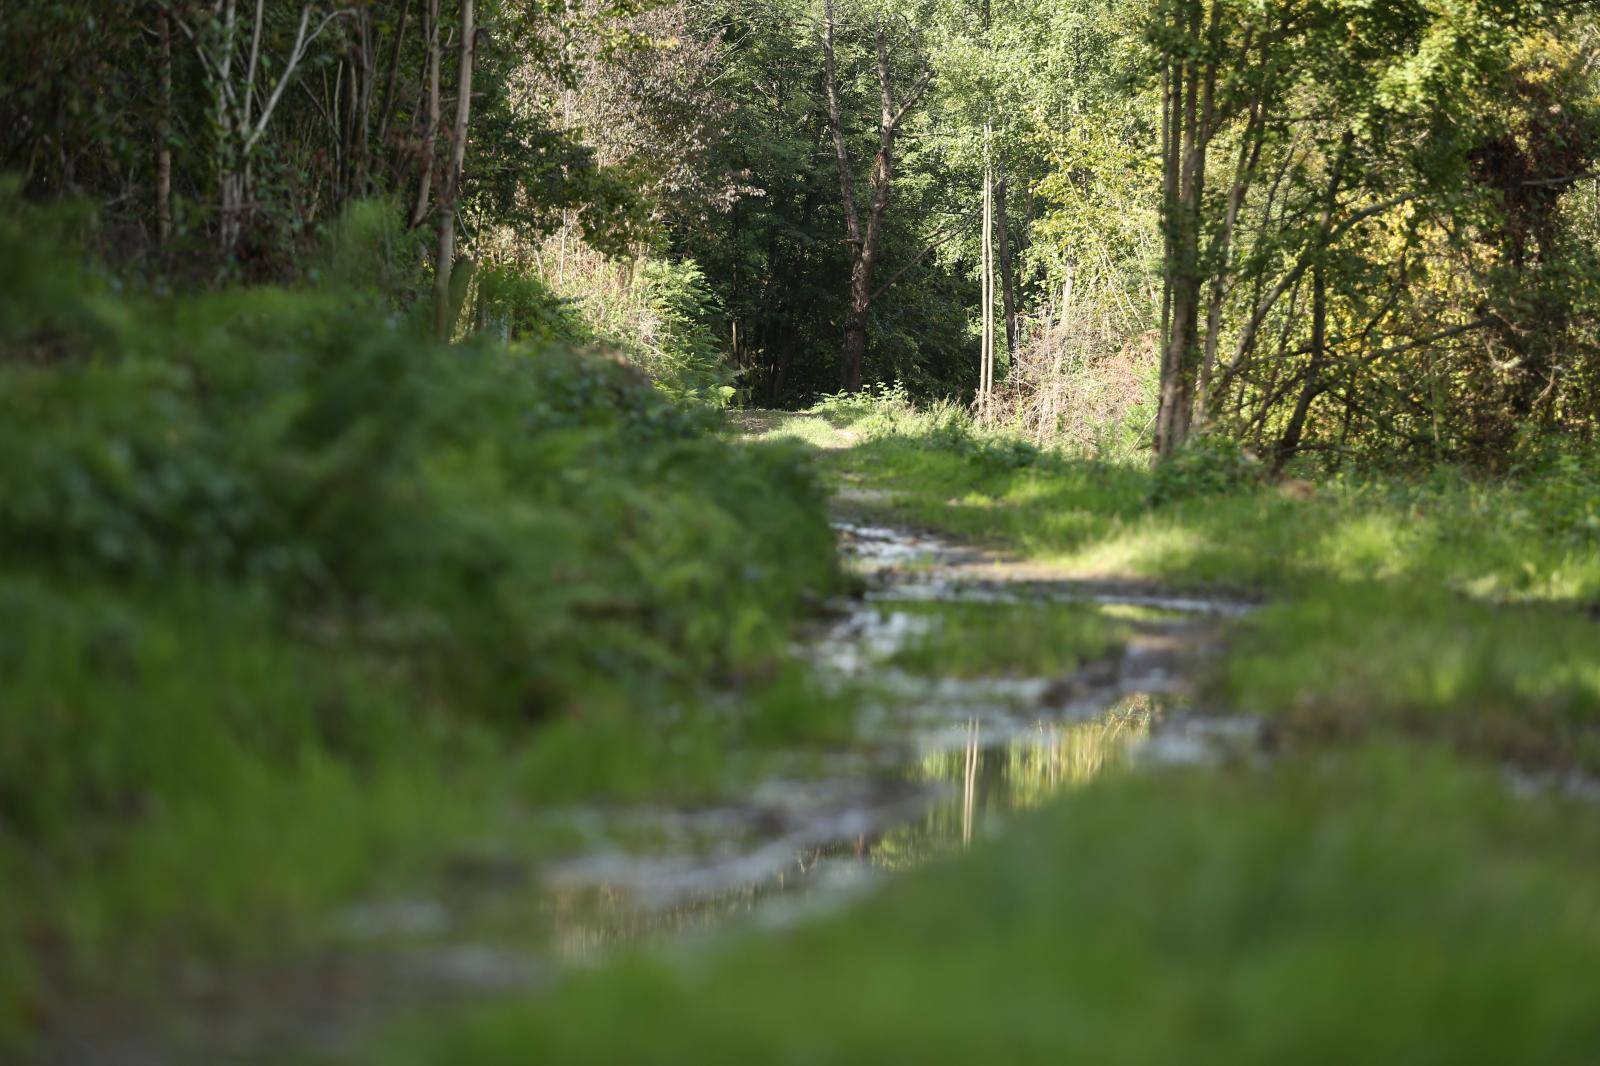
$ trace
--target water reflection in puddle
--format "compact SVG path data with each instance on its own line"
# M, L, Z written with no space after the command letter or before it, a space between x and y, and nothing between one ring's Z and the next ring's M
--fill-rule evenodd
M808 782L771 782L736 810L643 814L676 822L679 840L698 843L646 853L594 852L547 871L547 918L562 956L582 960L603 949L655 935L721 927L734 918L775 926L836 903L882 877L960 850L994 831L1010 817L1169 744L1158 744L1159 701L1181 687L1182 661L1214 619L1246 608L1226 601L1157 596L1141 590L1024 581L971 570L979 555L925 536L885 528L841 525L841 541L871 587L864 600L844 607L808 650L819 671L843 684L867 678L883 696L862 725L872 754L842 758L833 773ZM1132 636L1120 657L1081 672L1088 679L1075 687L1055 677L926 677L892 668L889 659L942 624L937 612L898 608L895 601L917 604L1083 603L1098 606L1127 623ZM1184 758L1211 743L1208 735L1185 732Z
M1213 757L1221 744L1249 743L1226 722L1165 716L1161 709L1183 686L1187 660L1215 629L1215 619L1247 608L1229 601L1163 596L1145 588L1067 581L999 568L982 554L923 535L881 527L840 525L842 549L869 585L864 597L837 605L831 621L802 648L823 680L872 692L856 750L836 753L820 771L803 778L765 780L734 802L695 811L660 807L572 813L572 823L588 823L592 841L578 856L546 867L533 894L486 889L452 902L444 926L413 941L425 960L431 945L452 951L465 943L516 949L545 962L582 962L651 938L720 929L734 922L777 927L846 899L887 876L973 845L1017 814L1138 759L1188 762ZM1103 613L1128 638L1121 650L1063 676L970 676L952 669L906 670L896 656L953 623L948 610L1007 611L1028 605ZM391 941L406 928L387 929L368 914L361 923L372 942ZM648 848L617 843L629 839L654 841Z
M1147 589L1052 581L1033 574L998 571L980 554L919 535L879 527L841 526L841 541L871 587L863 599L841 605L832 624L807 647L818 672L843 684L870 679L879 704L864 718L860 750L838 753L817 775L763 782L738 801L713 809L568 812L562 826L589 832L594 844L569 861L546 868L535 886L518 860L477 862L430 898L371 901L340 916L332 954L230 982L203 974L173 993L192 1030L179 1038L141 1017L100 1019L96 1031L75 1033L62 1061L106 1063L281 1061L283 1047L337 1047L366 1019L394 1010L540 986L565 968L664 935L689 936L738 924L777 928L843 901L896 873L973 846L1018 814L1140 758L1186 762L1214 757L1219 744L1249 744L1251 728L1236 720L1172 719L1159 709L1181 686L1185 657L1203 643L1215 616L1238 613L1248 605L1160 595ZM889 663L897 651L935 631L942 621L928 605L1061 602L1094 603L1125 622L1132 637L1120 655L1087 667L1072 678L920 676ZM623 839L656 841L649 848L623 848Z
M714 930L740 918L764 926L781 926L848 898L889 872L906 870L966 847L1001 827L1011 815L1042 805L1061 791L1083 785L1103 772L1126 765L1149 734L1154 713L1149 697L1131 697L1092 721L1039 720L1028 731L1008 731L1003 742L991 743L979 718L970 719L962 746L931 745L902 766L900 785L880 784L881 806L861 805L851 813L862 826L854 833L829 832L842 819L813 812L818 823L728 854L591 857L555 872L549 880L545 917L551 924L552 947L567 961L581 961L607 949L659 935Z

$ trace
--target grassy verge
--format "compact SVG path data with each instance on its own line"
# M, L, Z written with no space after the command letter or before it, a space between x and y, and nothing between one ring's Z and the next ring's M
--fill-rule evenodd
M771 433L810 442L849 505L872 517L908 522L1006 550L1069 574L1135 576L1180 586L1216 587L1265 594L1270 604L1240 625L1234 647L1209 684L1216 703L1274 718L1287 736L1311 739L1397 731L1531 767L1573 767L1600 773L1600 647L1594 607L1600 599L1600 464L1574 454L1560 456L1513 478L1481 479L1446 469L1408 476L1330 480L1292 496L1260 480L1238 452L1197 453L1161 471L1039 452L1002 435L978 432L953 411L917 412L893 403L849 400L782 421Z
M411 1033L371 1051L369 1062L449 1062L472 1066L528 1061L568 1063L1187 1062L1582 1063L1600 1038L1588 977L1600 945L1600 872L1594 861L1597 823L1554 805L1509 801L1496 778L1419 750L1395 748L1283 763L1262 774L1184 773L1100 781L1022 823L1003 840L914 873L848 913L757 941L734 941L707 959L636 959L575 980L546 999L481 1011L446 1028Z
M1530 768L1574 768L1600 774L1600 625L1579 612L1533 604L1490 606L1409 584L1323 584L1297 599L1269 605L1243 627L1230 653L1218 666L1211 690L1225 705L1268 717L1288 737L1305 741L1357 736L1379 729L1444 741L1457 749Z
M856 490L849 504L870 514L912 523L1015 552L1080 573L1148 577L1175 583L1291 592L1313 580L1415 582L1481 599L1600 604L1600 463L1579 455L1564 456L1519 476L1485 481L1447 468L1419 475L1324 481L1312 493L1293 496L1255 479L1249 463L1235 454L1201 455L1166 472L1044 452L1000 434L979 433L952 411L918 412L889 405L832 405L810 415L784 419L770 434L813 444L835 483Z
M848 729L848 707L816 693L787 660L792 624L837 584L833 542L816 478L792 447L733 447L713 414L668 402L633 370L563 349L434 344L356 291L241 290L179 299L118 293L58 257L17 278L0 310L0 704L0 1047L111 977L156 984L185 960L284 950L313 935L332 904L448 861L461 837L493 835L507 812L542 802L613 797L710 795L775 748L836 739ZM25 226L0 227L0 258L26 257ZM519 854L537 858L547 842L517 838Z
M574 979L550 995L407 1030L368 1049L369 1062L561 1063L989 1061L1587 1063L1600 1033L1587 975L1600 953L1600 822L1587 806L1507 790L1500 764L1509 756L1542 765L1592 765L1600 660L1593 621L1574 607L1595 596L1586 477L1559 469L1519 481L1480 483L1448 474L1418 480L1326 485L1305 501L1245 481L1188 492L1140 470L1062 459L899 412L831 412L783 420L771 434L809 442L850 505L870 516L914 522L1082 572L1106 572L1267 592L1269 605L1242 624L1212 683L1212 695L1236 709L1272 716L1289 743L1267 765L1098 776L991 842L908 874L859 907L782 933L728 938L708 954L636 956ZM1089 639L1070 612L1043 625L1041 640L989 641L995 627L957 625L907 650L913 667L1038 668L1039 656ZM1451 747L1491 758L1462 760Z

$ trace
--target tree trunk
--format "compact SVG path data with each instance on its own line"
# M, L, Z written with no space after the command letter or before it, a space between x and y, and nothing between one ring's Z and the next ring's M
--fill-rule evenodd
M362 8L357 11L357 62L355 68L359 76L359 89L353 110L353 118L356 124L353 152L354 163L351 196L360 199L369 194L371 148L370 131L373 100L372 90L375 73L373 52L374 48L373 30L369 9Z
M434 330L441 341L449 341L454 331L455 305L451 291L451 278L455 256L455 218L469 125L476 29L474 21L474 0L461 0L461 33L457 93L449 160L438 205L438 244L434 285Z
M841 360L842 366L841 387L844 392L851 393L858 392L862 385L862 370L867 341L867 304L853 293L851 310L847 319Z
M992 171L986 164L981 197L980 273L981 277L980 296L980 366L979 409L983 414L987 411L994 384L994 341L993 318L994 286L993 226L994 222L993 199L994 188ZM985 124L985 149L987 157L990 128Z
M1184 57L1172 70L1168 84L1172 103L1166 122L1168 133L1164 161L1165 225L1167 241L1164 275L1170 300L1162 362L1156 434L1156 455L1168 458L1187 441L1193 421L1196 379L1201 361L1199 323L1202 281L1199 248L1205 185L1206 154L1210 138L1221 5L1213 5L1210 17L1208 58ZM1198 0L1188 0L1188 38L1200 40L1204 5Z
M1177 192L1168 209L1169 247L1166 269L1171 305L1162 363L1156 436L1157 454L1162 458L1172 455L1188 439L1193 407L1194 368L1198 365L1198 317L1201 285L1198 258L1198 234L1203 152L1199 135L1197 97L1198 69L1190 64L1182 79L1174 105L1177 137L1176 150L1168 155L1167 166L1179 168L1167 181Z
M1019 340L1016 281L1013 265L1013 254L1008 215L1008 177L1003 160L997 166L997 184L993 196L996 255L1008 358L1014 358Z
M1323 268L1319 264L1313 268L1313 306L1311 360L1296 406L1284 431L1276 445L1271 470L1276 477L1299 450L1303 440L1304 430L1312 405L1326 388L1322 380L1322 371L1326 355L1326 288Z
M395 93L397 84L405 34L414 0L405 0L394 31L389 61L384 76L384 88L378 108L377 131L376 139L380 153L386 151L396 98Z
M157 20L159 63L160 110L157 128L155 205L156 209L158 245L163 252L169 248L172 235L172 211L171 188L172 155L171 150L173 104L173 60L170 16L164 6L159 9Z
M845 324L845 335L841 353L841 385L845 392L859 391L862 383L868 314L876 293L873 284L893 182L894 147L899 127L927 89L932 73L927 68L904 99L897 101L892 94L889 43L883 23L875 30L876 60L880 97L879 144L871 173L872 200L864 226L855 195L853 171L844 131L835 52L835 14L832 0L825 0L823 38L824 70L829 126L834 144L843 210L852 258L850 307Z
M441 118L441 59L439 0L428 0L423 26L427 55L427 96L422 151L423 172L419 184L418 195L411 215L411 224L413 228L421 225L427 214L431 196L436 160L436 140Z

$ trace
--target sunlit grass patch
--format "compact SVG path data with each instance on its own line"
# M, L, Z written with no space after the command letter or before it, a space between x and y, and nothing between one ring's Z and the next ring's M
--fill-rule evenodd
M1145 522L1117 528L1108 536L1062 558L1075 569L1087 573L1151 576L1183 576L1193 567L1193 561L1207 549L1207 542L1200 532L1192 528L1155 522Z
M931 604L885 604L885 608L927 615L935 623L920 631L892 655L889 663L904 670L933 677L1054 676L1070 673L1089 660L1105 656L1120 647L1127 637L1126 626L1091 605L1066 603L965 603Z
M847 447L855 442L855 437L822 417L803 414L774 413L771 417L773 422L755 434L755 439L766 441L794 441L824 450L830 450Z
M1491 599L1600 601L1600 549L1584 511L1554 472L1516 481L1479 481L1448 473L1431 478L1381 478L1329 482L1308 499L1289 498L1269 485L1248 484L1156 502L1156 478L1140 463L1110 464L1046 453L1029 456L948 430L882 432L824 458L825 469L853 484L891 493L862 504L860 511L1055 562L1081 572L1116 572L1180 583L1290 590L1320 579L1428 582Z
M1219 671L1216 692L1228 705L1281 720L1291 730L1307 736L1352 735L1380 728L1439 738L1487 756L1541 766L1577 766L1600 772L1600 626L1582 613L1565 608L1534 605L1500 607L1478 604L1447 591L1374 584L1340 585L1329 583L1296 600L1270 605L1248 620Z

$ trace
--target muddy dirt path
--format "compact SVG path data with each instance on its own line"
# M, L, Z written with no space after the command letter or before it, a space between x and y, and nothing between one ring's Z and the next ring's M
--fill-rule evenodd
M53 1045L46 1062L143 1066L149 1062L277 1062L287 1048L336 1057L378 1024L402 1011L539 987L618 948L671 936L688 948L707 933L784 925L870 890L884 879L1003 830L1009 817L1098 776L1142 761L1190 763L1255 748L1252 723L1195 713L1191 680L1230 620L1250 610L1249 603L1166 593L1149 585L1070 579L914 531L840 520L835 524L846 561L861 576L864 594L834 604L800 649L826 683L869 687L858 743L761 781L735 799L710 807L585 808L552 815L589 841L564 860L539 867L486 855L425 895L370 900L337 916L325 955L246 975L192 972L151 997L161 1008L89 1011ZM944 623L940 610L971 604L1077 604L1113 615L1127 636L1122 646L1067 673L965 677L910 673L892 664L898 653Z

